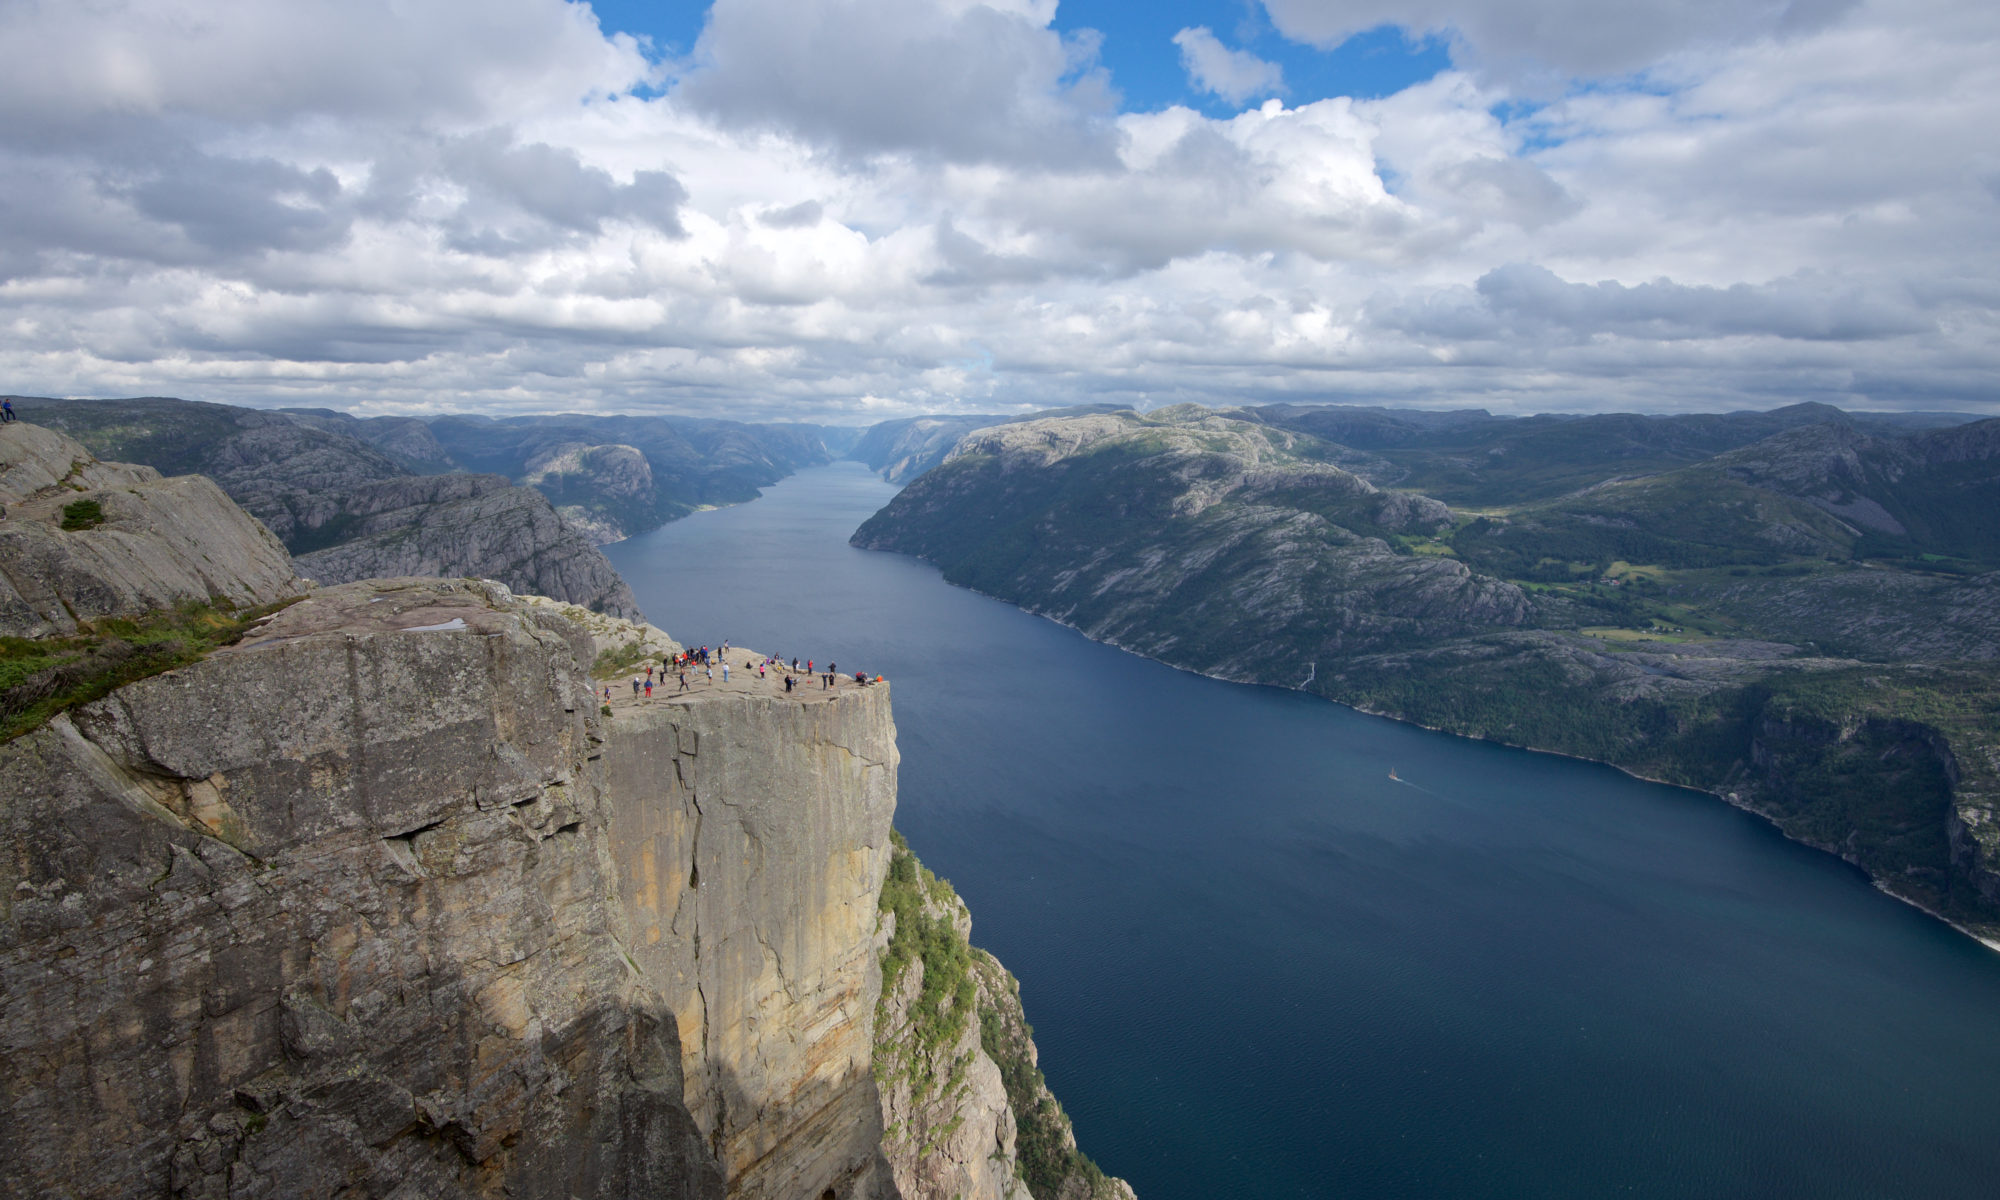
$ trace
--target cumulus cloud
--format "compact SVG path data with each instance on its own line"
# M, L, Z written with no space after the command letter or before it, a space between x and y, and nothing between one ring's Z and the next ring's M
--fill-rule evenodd
M1860 284L1807 273L1758 285L1690 286L1662 278L1631 286L1612 281L1583 283L1566 281L1545 267L1510 263L1482 275L1471 288L1457 288L1410 303L1376 303L1373 316L1384 327L1454 341L1523 336L1583 341L1601 334L1650 341L1753 337L1845 342L1885 339L1934 331L1936 322L1904 287Z
M300 1L95 0L91 5L0 4L16 68L0 75L0 391L180 395L241 402L349 405L372 411L665 408L762 419L865 420L911 412L1113 401L1138 404L1341 398L1534 409L1736 407L1814 397L1864 406L1991 407L2000 358L2000 162L1987 143L2000 118L2000 11L1965 0L1861 0L1847 9L1682 7L1662 17L1507 0L1513 18L1591 27L1546 31L1529 48L1573 75L1641 69L1641 78L1581 83L1529 107L1499 62L1516 36L1452 0L1409 11L1410 28L1453 29L1467 66L1380 100L1327 99L1212 117L1186 108L1120 113L1091 41L1055 32L1050 0L719 0L691 58L657 67L564 0ZM1385 9L1272 1L1296 35L1332 39Z
M604 38L589 7L548 0L431 0L419 5L386 0L133 0L87 3L11 3L0 6L0 42L8 47L8 70L0 73L0 106L10 115L0 139L40 142L124 119L172 116L261 125L307 115L359 117L491 120L522 115L551 100L621 92L647 77L650 69L630 37Z
M1180 49L1181 61L1192 86L1237 104L1254 98L1278 94L1285 91L1281 67L1247 52L1226 47L1208 27L1188 27L1180 30L1172 40Z
M1853 6L1856 0L1676 0L1672 3L1610 4L1589 0L1260 0L1276 28L1291 39L1331 49L1358 33L1392 25L1417 35L1441 35L1453 40L1462 58L1509 75L1544 72L1595 77L1633 72L1678 52L1773 35L1786 36L1818 30Z
M818 0L718 0L692 54L692 65L676 87L676 98L731 125L784 131L835 145L854 155L918 153L953 161L1068 166L1106 163L1114 150L1110 99L1092 38L1066 39L1049 27L1055 11L1053 0Z

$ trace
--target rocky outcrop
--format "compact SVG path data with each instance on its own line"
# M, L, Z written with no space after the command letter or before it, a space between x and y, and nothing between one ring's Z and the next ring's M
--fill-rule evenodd
M133 615L189 603L251 608L300 593L303 588L281 544L209 481L198 477L165 479L149 468L98 462L80 443L53 431L18 421L0 427L0 499L6 519L0 522L0 633L21 638L76 632L79 620Z
M633 446L562 442L537 452L527 461L521 482L546 494L570 526L587 534L597 544L606 544L659 525L666 518L658 509L655 481L645 455Z
M454 474L404 477L363 485L330 498L300 525L299 541L307 546L322 535L333 545L298 555L299 571L323 583L402 575L465 576L496 579L517 591L554 597L620 617L640 619L639 607L627 584L590 540L564 522L542 495L496 476Z
M165 398L42 401L34 411L105 456L141 463L169 473L206 474L301 557L338 547L347 553L315 557L305 571L324 582L400 574L496 578L515 588L621 615L637 616L636 601L588 535L567 525L538 493L486 476L412 474L408 463L433 472L453 465L426 425L390 418L359 420L323 412L270 412ZM363 440L362 433L380 442L386 451Z
M109 1197L886 1196L870 1057L877 891L888 859L895 758L886 687L805 700L716 693L603 719L589 692L593 642L570 622L486 584L404 579L326 588L275 616L253 638L193 665L127 686L0 747L0 1159L8 1164L0 1195Z
M873 949L878 922L876 902L888 860L897 760L887 687L847 690L826 699L792 699L774 687L770 695L719 694L620 712L604 747L604 784L613 801L609 846L618 870L628 953L639 974L677 1016L687 1105L736 1197L789 1197L888 1195L870 1062L872 1015L881 984Z
M898 1189L905 1200L1133 1200L1126 1182L1107 1176L1078 1151L1069 1120L1046 1087L1019 999L1019 983L992 956L970 946L971 914L949 884L922 867L898 836L880 902L889 917L883 951L883 987L875 1021L875 1075L880 1087L883 1149Z
M1425 532L1451 520L1448 508L1422 497L1400 498L1325 460L1310 437L1224 417L1189 404L1144 415L1127 412L1001 425L965 436L947 462L910 485L856 532L854 545L914 554L941 564L948 579L1012 601L1113 644L1230 679L1304 679L1318 662L1395 646L1518 626L1528 620L1529 602L1519 586L1472 572L1456 559L1398 553L1383 537Z

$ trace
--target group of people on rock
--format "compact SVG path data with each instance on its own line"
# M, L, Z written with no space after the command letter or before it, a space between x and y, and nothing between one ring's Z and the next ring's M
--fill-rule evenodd
M719 647L700 646L664 658L657 666L648 662L643 676L634 675L631 680L634 699L651 700L657 671L659 685L664 689L671 673L677 676L676 693L690 691L689 673L698 669L712 685L719 669L723 683L730 679L729 642L725 640ZM818 676L823 691L835 689L841 680L837 665L830 662L818 670L814 661L770 655L759 660L746 657L742 667L746 673L754 671L761 681L777 673L787 694L801 686L801 676ZM855 685L866 686L883 680L882 676L869 677L866 672L856 671L852 677ZM610 704L611 688L603 688L603 703Z

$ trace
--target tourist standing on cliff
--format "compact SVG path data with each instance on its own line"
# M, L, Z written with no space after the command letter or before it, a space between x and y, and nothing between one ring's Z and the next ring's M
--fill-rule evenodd
M0 400L0 423L11 423L17 419L10 399Z
M679 684L678 691L689 691L690 687L688 682L686 669L682 669L679 674Z
M722 663L722 674L723 682L727 683L729 679L729 667L725 659Z
M649 701L651 699L653 688L653 681L649 670L644 687L644 698Z

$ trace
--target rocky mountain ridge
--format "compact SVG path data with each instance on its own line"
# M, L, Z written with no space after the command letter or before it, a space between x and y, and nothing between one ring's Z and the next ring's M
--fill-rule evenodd
M1991 597L2000 559L1971 525L2000 511L1994 420L1888 438L1842 422L1797 424L1717 457L1625 479L1616 453L1592 465L1578 453L1560 465L1582 491L1461 513L1419 493L1385 490L1356 452L1244 413L1186 407L975 430L857 531L854 545L916 554L942 565L947 578L1073 625L1093 637L1221 678L1291 687L1444 730L1599 759L1643 775L1710 790L1768 815L1790 834L1859 863L1884 887L1989 938L2000 938L2000 673L1993 669L2000 619ZM1875 501L1905 529L1892 540L1853 518L1858 499Z

